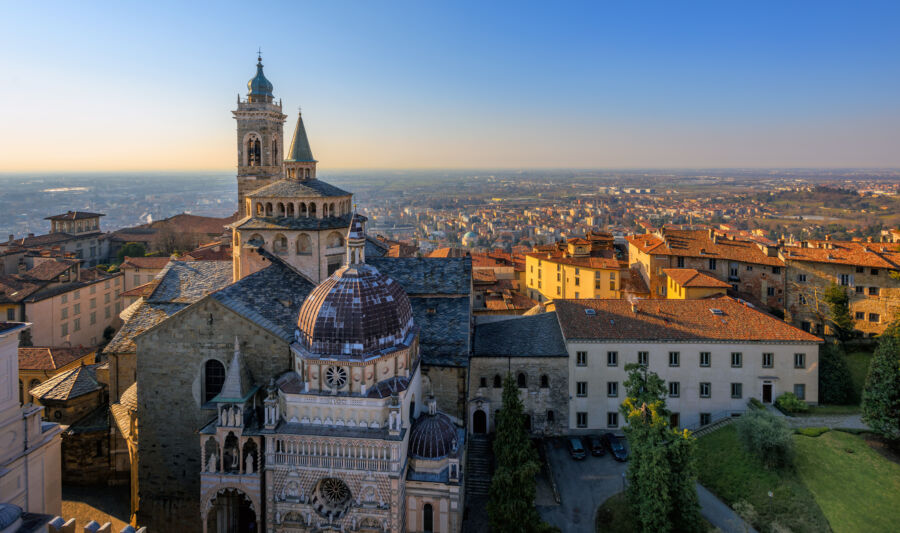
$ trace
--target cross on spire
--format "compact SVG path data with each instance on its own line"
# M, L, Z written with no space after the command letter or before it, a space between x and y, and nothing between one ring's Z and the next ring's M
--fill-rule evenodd
M258 50L258 61L262 62L261 61L261 47L259 47Z

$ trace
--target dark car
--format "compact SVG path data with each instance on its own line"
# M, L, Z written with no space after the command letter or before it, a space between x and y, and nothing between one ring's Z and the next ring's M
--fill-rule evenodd
M576 460L583 460L586 456L586 452L582 442L580 438L574 437L569 437L567 440L567 444L571 457Z
M624 445L619 438L612 433L606 433L603 438L607 448L616 460L622 462L626 461L628 458L628 452Z
M597 457L605 455L606 451L604 443L600 436L594 435L589 437L588 438L588 445L592 455Z

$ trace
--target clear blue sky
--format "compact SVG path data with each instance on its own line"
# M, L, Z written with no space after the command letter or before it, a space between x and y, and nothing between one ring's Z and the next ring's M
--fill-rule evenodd
M39 2L5 2L0 27L4 51L0 80L0 170L225 169L235 166L235 127L230 111L254 72L255 50L261 45L266 72L290 117L285 129L289 136L301 104L312 147L323 168L559 167L900 166L900 2L673 2L362 2Z

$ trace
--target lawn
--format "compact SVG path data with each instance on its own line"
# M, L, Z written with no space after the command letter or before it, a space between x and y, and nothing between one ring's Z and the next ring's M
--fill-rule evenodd
M884 458L867 444L863 437L837 431L832 431L815 438L799 436L794 437L797 450L796 468L800 478L809 489L836 533L861 531L878 532L897 531L900 523L900 465Z
M734 425L728 426L704 436L698 440L699 482L730 506L738 502L747 502L742 508L749 508L750 512L741 511L745 519L761 531L771 531L773 522L794 532L821 532L829 530L828 522L813 495L793 469L783 472L765 469L755 457L745 452L739 442ZM770 491L774 493L772 499L767 495Z
M608 499L597 509L597 513L595 517L595 530L599 533L639 533L640 527L636 519L636 515L629 508L625 493L616 494ZM706 530L712 533L718 530L705 520L703 520Z

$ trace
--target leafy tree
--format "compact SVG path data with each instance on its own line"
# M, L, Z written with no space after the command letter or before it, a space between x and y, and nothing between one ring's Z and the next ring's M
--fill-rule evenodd
M667 393L665 382L656 373L649 371L647 367L636 363L631 363L624 366L628 376L624 383L627 398L633 399L633 403L638 406L642 404L649 404L660 403L657 407L661 416L665 416L669 413L665 408L665 400ZM624 413L626 417L628 413Z
M839 343L827 343L820 352L819 365L819 402L827 404L847 404L858 400L855 396L850 372L844 351Z
M547 527L541 520L534 504L536 489L535 477L540 469L537 452L533 447L524 426L523 407L516 380L508 373L503 384L502 406L497 418L497 428L493 446L496 462L496 467L491 483L487 508L491 530L500 533L508 533L528 531L541 531Z
M896 445L900 444L900 338L892 335L880 337L879 343L870 365L869 372L862 396L862 404L863 420L878 433Z
M680 432L669 428L662 401L638 404L629 396L621 406L628 422L624 429L631 449L631 456L627 473L629 483L626 493L631 508L641 526L641 531L648 533L676 531L683 532L702 531L703 527L695 484L697 473L694 454L695 440L687 430Z
M120 248L117 254L117 258L120 263L123 262L125 257L140 257L145 255L146 249L142 243L132 242L128 242Z
M823 296L823 300L829 305L829 321L831 324L835 335L842 343L852 338L854 329L854 321L850 313L849 302L849 296L845 290L839 285L832 283L830 287L826 290Z
M752 410L740 416L735 423L738 436L748 453L755 455L768 467L778 468L790 465L793 459L793 447L792 432L783 417L778 417L765 410Z

